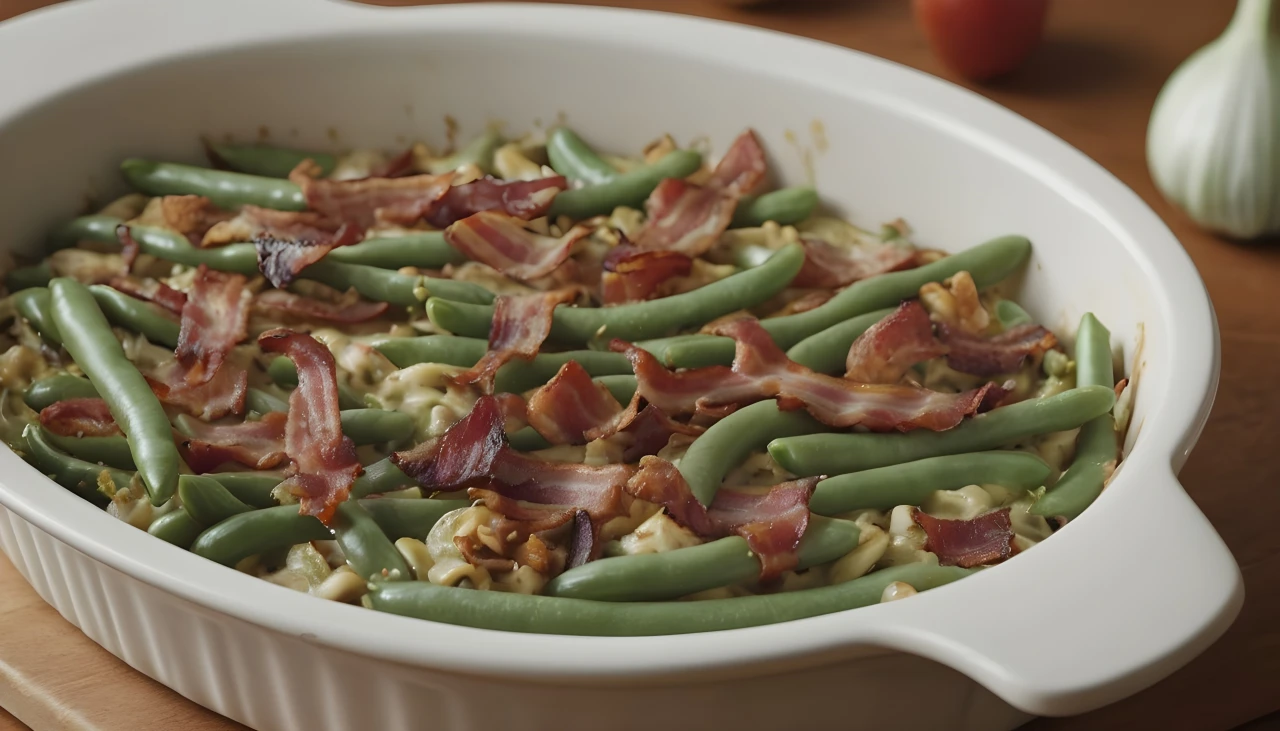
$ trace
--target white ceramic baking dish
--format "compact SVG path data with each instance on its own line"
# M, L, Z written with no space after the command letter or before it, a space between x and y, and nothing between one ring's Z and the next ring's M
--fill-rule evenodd
M139 670L203 705L262 729L798 727L1010 728L1032 714L1073 714L1131 695L1187 662L1223 632L1242 605L1242 583L1232 556L1174 477L1209 414L1219 369L1218 337L1211 305L1191 261L1159 219L1127 187L1062 141L1002 108L937 79L844 49L769 32L670 15L510 4L384 9L319 0L97 0L40 11L0 26L1 248L32 251L49 228L76 213L86 194L101 198L122 189L114 165L129 154L196 162L200 133L271 137L305 147L395 146L413 138L442 143L447 112L466 135L497 119L517 130L566 118L603 148L634 149L664 129L683 141L704 135L721 146L748 124L762 133L780 181L815 179L828 205L869 225L905 215L924 244L955 250L1010 231L1030 236L1036 248L1020 297L1043 322L1065 334L1088 308L1110 326L1129 372L1141 374L1127 458L1107 491L1082 517L1033 550L995 569L905 601L773 626L692 636L609 639L508 634L428 623L313 599L206 562L110 518L46 479L7 450L0 450L0 545L41 595L87 635Z

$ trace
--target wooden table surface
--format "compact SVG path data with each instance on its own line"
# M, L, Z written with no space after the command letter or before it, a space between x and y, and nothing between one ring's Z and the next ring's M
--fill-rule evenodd
M1227 22L1234 3L1221 0L1060 0L1052 8L1045 41L1026 66L1008 79L985 86L965 85L1033 120L1096 159L1139 193L1166 221L1190 253L1207 283L1221 325L1223 361L1221 388L1209 424L1181 475L1187 490L1223 536L1244 571L1247 596L1242 615L1222 639L1183 670L1139 695L1078 718L1037 720L1024 728L1032 731L1079 729L1227 729L1280 710L1280 532L1274 528L1280 505L1280 382L1266 376L1280 360L1280 244L1239 244L1205 234L1158 196L1147 170L1143 145L1149 112L1159 87L1182 59L1217 35ZM80 635L34 595L7 562L0 558L0 624L8 628L0 634L0 703L34 726L222 729L239 727L199 708L136 673ZM596 3L669 10L732 20L824 40L875 54L940 76L952 78L931 55L911 19L905 0L783 0L762 8L746 9L709 1L668 1ZM0 0L0 20L49 4L49 0ZM112 693L102 693L92 678L110 678ZM1249 728L1280 728L1273 718ZM416 4L397 0L382 0L382 4ZM0 717L0 730L15 723Z

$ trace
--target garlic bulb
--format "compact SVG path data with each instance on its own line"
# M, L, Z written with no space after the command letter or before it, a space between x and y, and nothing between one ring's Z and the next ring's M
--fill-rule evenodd
M1280 231L1280 40L1272 31L1272 0L1240 0L1225 33L1187 59L1169 79L1155 103L1148 130L1147 153L1151 172L1159 190L1205 228L1245 239Z

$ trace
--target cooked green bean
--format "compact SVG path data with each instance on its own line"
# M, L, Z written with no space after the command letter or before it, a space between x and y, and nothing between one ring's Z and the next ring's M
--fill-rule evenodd
M310 541L327 540L333 537L329 529L313 516L301 514L297 505L282 505L236 515L206 529L193 544L191 550L198 555L227 566L234 566L244 558ZM391 541L408 536L423 538L438 519L451 510L469 506L470 501L429 499L403 500L372 499L359 501Z
M293 361L284 356L279 356L271 361L267 369L267 373L274 383L282 388L291 389L296 388L298 384L298 378L296 366ZM362 408L366 406L364 398L344 384L339 383L338 387L340 408L345 410Z
M625 375L612 375L600 376L592 379L596 382L606 386L617 401L624 405L630 402L637 388L637 382L634 375L629 374Z
M493 174L493 157L496 150L504 144L504 138L494 130L490 129L474 138L466 145L451 156L438 160L429 166L429 173L440 174L455 170L469 164L474 164L487 174Z
M56 402L76 398L98 398L98 392L87 378L77 376L64 372L32 382L24 393L24 402L35 411L39 411Z
M680 329L703 324L718 317L760 304L786 287L802 266L804 259L803 246L792 244L778 251L765 265L730 276L692 291L646 302L598 308L562 307L555 308L549 339L558 343L581 346L593 340L605 342L612 338L634 341L668 335ZM432 322L446 331L469 337L487 337L493 316L493 307L458 303L433 298L427 301L427 313Z
M953 490L973 484L996 484L1014 491L1032 489L1046 484L1053 470L1042 460L1033 454L1016 451L993 451L939 456L832 477L819 482L809 502L810 511L822 515L832 515L864 508L888 510L900 505L919 505L935 490Z
M91 292L83 285L68 278L56 278L50 282L53 319L64 340L64 346L106 401L115 420L127 436L133 457L153 504L161 505L173 495L176 489L180 459L172 438L171 426L162 406L139 371L127 358Z
M352 287L363 296L374 301L383 301L400 306L411 307L420 305L429 290L424 287L424 278L416 275L402 274L396 271L369 266L322 260L305 268L299 276L303 278L315 280L342 292ZM487 301L492 301L492 295L477 285L449 280L430 280L434 282L449 282L442 290L456 296L484 299L477 290L490 297Z
M16 310L46 342L57 346L61 346L61 338L53 322L50 310L51 299L49 291L46 287L34 287L21 290L12 295L13 304Z
M732 536L701 545L658 553L640 554L600 559L569 570L549 582L543 590L545 595L599 601L622 602L658 601L675 599L709 589L749 582L757 578L761 571L761 562L742 537ZM812 516L798 550L798 571L830 562L850 552L858 546L859 528L854 522Z
M219 482L208 477L196 475L182 475L179 479L178 494L183 510L187 513L200 525L208 527L214 525L235 515L254 509L237 498Z
M300 187L290 181L235 172L221 171L195 166L131 158L122 162L120 168L124 178L136 189L151 196L180 195L202 195L221 208L229 208L246 204L281 210L296 211L306 210L307 204Z
M58 449L81 460L124 470L134 470L136 466L129 444L124 437L114 436L88 436L84 437L64 436L47 431L47 440Z
M1119 443L1113 416L1109 411L1084 424L1077 439L1076 455L1060 479L1032 506L1032 512L1039 515L1074 519L1097 498L1115 467L1119 457ZM1082 386L1112 388L1115 382L1109 332L1091 312L1083 316L1077 333L1076 354L1077 383Z
M287 178L292 170L305 160L309 159L320 167L320 177L326 177L331 174L337 162L335 156L327 153L306 151L261 144L245 145L206 143L211 163L224 166L233 171L247 174L272 178Z
M442 335L429 335L416 337L395 337L373 343L373 347L385 356L399 369L422 363L435 363L463 367L471 367L477 363L488 349L488 344L486 340L476 338Z
M416 484L414 480L406 475L388 458L379 461L365 467L363 472L356 480L351 489L350 493L352 498L362 498L370 495L383 493L392 491Z
M400 412L377 409L360 408L342 410L340 416L343 433L358 445L403 441L412 435L414 427L412 416ZM189 436L197 433L193 426L199 421L185 414L180 414L174 418L174 428L180 432Z
M372 238L355 245L339 247L331 251L325 258L332 261L377 267L384 269L397 269L409 266L430 269L438 269L450 264L458 265L468 259L444 240L443 231L414 232L403 236Z
M11 271L6 275L5 282L6 287L12 292L35 287L45 287L53 277L52 269L47 262L41 262L40 264L17 268Z
M50 243L60 248L70 246L85 240L103 243L118 243L117 228L123 221L118 217L103 215L88 215L76 218L60 227L51 234Z
M693 442L679 462L679 469L695 498L704 505L710 505L728 472L738 466L753 452L764 449L772 439L826 431L825 427L802 410L786 411L778 409L776 401L767 400L744 407L715 423Z
M255 246L250 243L240 243L208 248L196 248L181 234L161 228L132 225L129 229L133 240L138 243L140 252L157 258L187 266L196 267L203 264L214 270L237 273L247 276L259 275L258 255Z
M895 310L893 308L877 310L851 318L819 332L802 340L786 352L790 359L815 371L828 374L843 373L846 369L848 354L854 341L873 325Z
M690 602L649 602L617 603L466 589L435 585L424 581L384 583L367 595L366 604L375 610L451 624L496 630L573 635L617 636L647 636L735 629L804 618L862 607L879 602L886 586L899 580L922 592L968 576L972 570L915 563L880 570L849 582L809 590Z
M411 579L413 574L398 551L367 510L357 501L349 500L338 504L333 527L334 537L342 549L345 558L357 575L363 578L395 581Z
M247 389L245 404L247 410L263 414L274 412L288 412L288 402L260 389Z
M95 284L89 286L89 290L108 320L115 324L143 335L151 342L173 348L177 346L180 330L180 324L177 318L164 309L154 304L133 297L108 286Z
M148 528L148 533L166 542L184 549L189 549L204 528L197 522L183 509L177 509L154 520Z
M204 475L220 484L238 500L254 508L263 508L275 506L277 502L272 490L284 479L283 473L267 471L243 471L241 472L221 472Z
M755 197L745 197L738 202L730 227L737 228L762 226L765 222L773 221L780 225L790 225L807 219L817 207L819 200L816 190L809 187L790 187L768 193Z
M596 185L618 178L619 172L597 154L576 133L565 127L558 127L549 134L546 145L547 155L551 168L572 181L579 181L588 185Z
M655 163L643 166L617 176L605 182L559 193L550 207L549 215L553 221L559 216L567 216L573 220L580 220L599 215L607 215L620 205L640 209L647 198L662 180L669 178L683 178L695 172L701 167L702 159L699 153L687 150L674 150Z
M59 484L86 500L100 506L108 502L108 497L98 490L98 477L105 472L118 489L123 489L131 485L132 475L123 471L109 468L72 457L54 447L48 440L49 433L38 425L30 424L24 428L23 435L26 445L24 455L28 462Z
M635 345L647 351L669 368L694 368L731 363L734 356L735 344L731 338L693 334L685 334L639 341Z
M848 433L810 435L777 439L769 444L769 452L783 469L799 475L839 475L937 456L996 449L1025 437L1075 428L1111 409L1115 401L1113 389L1099 386L1083 386L1052 396L1019 402L968 418L949 430L937 432L919 429L903 434Z
M995 313L997 318L1005 329L1009 329L1020 325L1033 323L1033 319L1022 307L1015 302L1011 300L1002 299L995 304Z

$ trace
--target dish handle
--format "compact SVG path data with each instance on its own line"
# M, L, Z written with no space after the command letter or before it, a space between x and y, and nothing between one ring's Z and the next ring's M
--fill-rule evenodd
M1031 550L1036 561L1017 560L901 603L887 645L936 660L970 676L1015 707L1033 714L1056 716L1083 713L1131 695L1167 676L1212 644L1232 623L1244 600L1241 572L1226 546L1165 464L1148 471L1126 462L1127 471L1147 478L1124 481L1122 489L1106 491L1086 513Z

